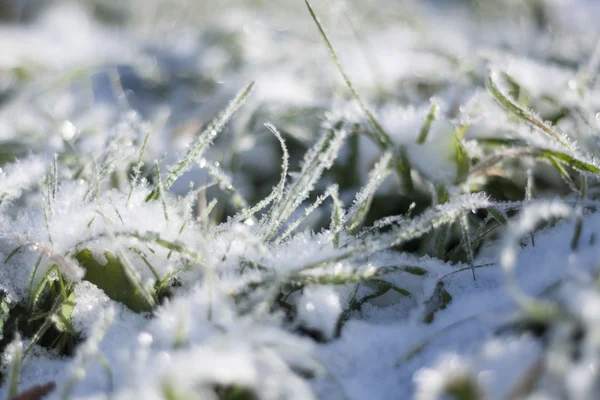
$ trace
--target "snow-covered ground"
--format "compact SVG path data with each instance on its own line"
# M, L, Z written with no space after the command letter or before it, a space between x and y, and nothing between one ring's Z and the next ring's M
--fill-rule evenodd
M376 1L232 0L22 1L0 7L0 96L0 337L2 398L13 398L51 383L47 399L579 399L600 399L600 218L597 214L600 166L600 88L597 82L600 60L600 2L579 0Z

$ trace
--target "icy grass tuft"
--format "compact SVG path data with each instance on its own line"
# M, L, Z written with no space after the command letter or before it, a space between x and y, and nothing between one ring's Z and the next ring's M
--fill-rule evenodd
M213 4L161 0L131 1L120 4L51 5L29 24L0 27L0 40L10 44L0 56L0 322L3 391L7 396L56 385L48 398L247 399L375 398L460 399L511 398L597 398L599 324L598 233L598 89L593 79L598 69L597 18L600 8L584 1L577 10L558 1L480 1L473 7L410 0L399 10L395 4L333 4L330 8L308 2Z

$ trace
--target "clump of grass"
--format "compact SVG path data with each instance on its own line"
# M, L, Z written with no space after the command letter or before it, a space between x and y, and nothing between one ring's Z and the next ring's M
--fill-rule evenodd
M61 146L49 141L50 154L36 148L29 171L14 159L23 156L22 143L7 142L0 155L0 224L14 224L16 231L0 233L5 275L16 282L0 286L0 347L11 354L5 379L9 397L16 397L23 361L32 359L38 345L70 359L67 377L58 387L63 398L74 398L88 368L97 362L106 374L107 391L133 390L124 379L113 379L124 371L114 352L106 356L100 349L114 316L111 310L85 331L73 320L96 292L77 292L92 284L126 315L139 314L149 322L135 340L122 339L143 365L174 359L173 371L187 354L229 358L244 367L215 378L224 366L195 375L192 367L183 384L178 377L147 375L159 379L158 394L170 399L209 396L221 399L254 399L270 393L308 398L311 377L319 371L305 349L290 351L303 343L335 341L347 333L347 320L370 317L372 305L387 298L397 298L391 307L411 307L406 320L428 332L440 328L462 294L448 282L471 270L472 280L494 268L501 268L518 311L508 329L524 332L542 327L547 340L546 352L557 351L564 331L579 333L569 340L570 347L585 351L584 341L595 326L565 299L543 300L520 289L513 273L520 249L536 245L539 226L551 228L557 219L576 215L569 246L573 253L585 248L586 215L598 206L595 198L600 165L592 155L600 151L578 143L580 118L587 111L581 100L571 107L547 95L542 99L495 66L488 76L447 55L460 78L414 85L402 76L398 91L391 84L384 96L361 97L309 0L304 4L336 68L362 115L321 120L327 109L321 104L308 106L306 131L321 127L305 153L296 128L300 107L281 105L285 116L264 116L271 104L255 104L237 115L253 90L254 82L244 87L189 145L180 159L166 168L148 127L138 121L101 137L104 149L90 152L86 136L61 139ZM451 103L447 89L465 81L469 93L483 88L502 110L481 110L485 126L488 111L502 123L502 132L471 137L471 127L479 121L464 117L466 106ZM438 179L410 164L408 148L432 146L434 131L442 119L448 126L451 180ZM258 184L243 172L263 160L237 161L241 154L212 157L215 153L265 144L251 135L253 127L265 125L280 167ZM396 132L386 128L378 108L404 107L407 99L424 110L414 132ZM449 373L439 393L458 399L485 399L485 390L468 370ZM196 165L211 179L180 197L171 192L174 184ZM395 367L413 361L439 338L474 316L446 326L417 344ZM214 77L194 76L184 81L200 94L215 90ZM119 108L132 109L117 68L112 85ZM597 63L597 53L579 76L584 90L594 90L590 78ZM552 105L550 124L530 108L543 101ZM527 395L551 366L526 377L533 383L517 393ZM360 135L366 135L379 150L373 163ZM320 289L329 290L320 303L302 301ZM549 204L537 198L566 194L566 200ZM161 75L155 85L168 93L171 82ZM238 39L226 35L214 39L215 47ZM393 171L402 184L383 185ZM226 133L215 139L229 125L236 143L231 144ZM62 90L70 83L53 83L47 91ZM581 290L597 290L597 276L591 288L579 282ZM244 55L231 55L231 61L242 63ZM135 365L131 369L134 375L148 367ZM437 94L427 111L430 90ZM504 243L491 257L489 248ZM178 312L172 322L164 312ZM398 212L389 212L380 206L385 203ZM265 386L269 373L278 378ZM404 135L415 134L407 145ZM322 309L327 321L317 319ZM222 191L217 201L212 190ZM143 168L155 158L153 168Z

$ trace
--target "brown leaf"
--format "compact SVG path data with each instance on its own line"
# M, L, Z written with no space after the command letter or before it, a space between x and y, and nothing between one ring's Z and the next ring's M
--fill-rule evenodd
M23 392L12 399L13 400L39 400L51 392L55 387L55 382L49 382L43 385L36 385L29 388Z

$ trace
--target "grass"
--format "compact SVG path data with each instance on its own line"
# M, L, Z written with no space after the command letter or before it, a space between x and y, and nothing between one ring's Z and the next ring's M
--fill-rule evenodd
M119 122L64 137L59 133L60 120L44 109L33 117L52 122L50 140L42 129L21 137L15 130L0 145L0 225L14 227L1 232L0 349L3 353L2 388L9 398L42 383L28 367L64 359L63 371L48 378L57 381L54 394L66 400L93 394L125 396L132 391L174 400L201 397L223 399L302 398L333 395L331 386L350 399L361 394L343 393L348 382L319 384L337 374L322 371L336 364L327 349L336 349L349 358L372 338L355 338L356 320L368 325L374 337L388 338L380 327L391 321L409 333L389 343L389 359L362 361L390 374L423 360L428 351L441 357L450 349L437 344L472 323L477 319L463 299L486 285L508 289L512 318L484 339L507 338L502 332L537 335L542 356L558 352L568 360L566 374L573 371L597 324L563 293L585 293L590 305L598 297L596 264L588 271L595 286L577 282L548 268L557 286L546 287L553 297L527 289L535 280L523 282L521 253L533 257L567 243L570 253L587 263L594 244L594 213L597 208L599 164L593 99L595 58L562 68L568 82L582 81L580 86L546 93L532 77L511 76L498 60L489 61L490 70L469 64L481 61L445 55L431 39L411 55L433 57L444 68L426 61L384 88L383 64L373 71L377 85L369 86L356 66L346 61L347 40L333 46L337 31L328 32L319 15L328 11L306 0L297 18L315 25L295 43L309 53L324 48L342 85L337 101L317 101L318 94L331 96L321 72L284 48L274 55L279 71L264 59L261 65L273 81L295 69L318 80L308 105L302 105L301 86L294 86L289 100L262 79L232 91L250 76L252 57L244 52L245 38L209 21L200 29L202 58L187 64L180 53L168 51L168 37L159 43L181 69L172 72L156 58L158 83L144 77L141 59L130 61L133 69L73 66L71 72L49 77L20 69L13 91L26 93L24 102L9 96L6 103L21 111L39 107L29 94L42 87L41 96L80 95L89 84L93 91L93 73L109 75ZM439 366L419 365L440 378L408 387L417 398L482 399L500 395L481 383L476 359L461 355L467 366L456 373ZM505 390L525 397L539 390L571 390L566 379L546 388L556 366L543 356L543 366L524 371L517 386L507 381ZM551 6L540 0L521 11L530 26L549 24ZM143 101L126 93L138 79L150 102L168 105L174 117L164 124L153 103L142 112ZM468 11L489 24L487 12L513 22L515 9L498 10L492 2L478 1ZM189 91L202 100L201 110L186 118L182 99ZM391 17L365 13L365 36L385 40L367 28ZM219 92L213 72L236 77L236 82ZM347 9L343 13L361 47L368 45ZM414 4L413 15L436 22L432 9ZM549 74L550 54L531 68L540 75ZM30 141L43 143L26 157L23 148ZM415 37L430 37L431 32L410 26ZM548 237L564 228L567 233L548 245ZM210 57L210 45L228 57ZM398 388L386 387L376 394L384 397ZM86 115L98 106L91 102L81 114ZM428 66L450 70L422 73ZM209 369L197 360L215 360ZM370 376L360 383L368 389Z

